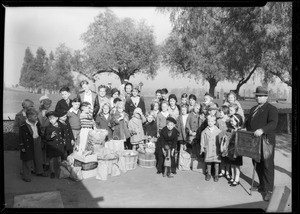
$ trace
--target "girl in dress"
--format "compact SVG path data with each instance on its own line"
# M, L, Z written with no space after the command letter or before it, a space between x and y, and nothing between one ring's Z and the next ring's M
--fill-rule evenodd
M166 121L169 116L168 107L169 107L168 102L164 100L161 105L162 111L158 113L157 118L157 128L158 134L157 132L157 137L159 137L161 131L166 125Z
M177 98L175 94L170 94L168 99L169 103L169 107L168 109L170 116L174 118L176 121L178 117L180 112L180 107L181 106L177 105Z
M131 119L133 115L134 109L140 107L144 115L145 113L145 103L143 98L139 96L140 91L140 87L137 85L135 85L132 90L132 97L131 95L130 99L127 99L125 105L125 112L129 115L129 119Z
M110 105L108 103L104 103L102 106L101 112L96 117L95 124L96 122L96 128L99 129L104 129L108 131L108 135L107 136L108 140L111 140L113 138L112 135L111 122L111 118L112 118L110 114Z
M235 157L234 155L235 141L236 132L241 129L242 123L243 125L242 118L239 114L235 114L230 117L230 123L232 128L229 128L226 134L228 142L228 149L227 156L225 159L225 163L230 164L231 166L231 179L229 180L230 186L235 186L239 185L240 171L240 166L244 164L243 163L242 156Z
M111 125L113 132L113 139L118 140L123 140L124 142L131 136L129 131L128 128L129 117L127 113L124 111L124 107L123 102L121 102L116 106L116 110L115 113L111 114L112 118L111 119ZM132 148L130 144L130 142L129 142L125 144L125 148L130 149Z

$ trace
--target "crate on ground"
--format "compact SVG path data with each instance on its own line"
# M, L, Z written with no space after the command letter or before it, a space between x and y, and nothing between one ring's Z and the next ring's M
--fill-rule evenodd
M122 155L125 159L125 164L126 170L131 170L136 169L137 166L138 152L133 150L126 150L122 152Z
M156 162L155 155L154 153L143 153L139 152L138 155L138 162L139 166L146 168L152 168L156 166Z

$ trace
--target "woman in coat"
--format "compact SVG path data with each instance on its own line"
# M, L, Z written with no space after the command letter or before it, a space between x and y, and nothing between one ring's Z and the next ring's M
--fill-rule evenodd
M132 92L132 96L128 99L126 100L125 107L125 112L129 115L129 119L131 119L133 115L134 110L137 108L141 108L143 114L145 115L146 112L144 98L139 96L140 90L139 86L135 85L137 86L134 86Z

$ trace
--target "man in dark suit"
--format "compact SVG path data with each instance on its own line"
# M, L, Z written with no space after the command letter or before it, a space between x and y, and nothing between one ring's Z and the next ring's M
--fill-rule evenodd
M258 175L259 181L259 185L251 190L256 190L264 193L264 200L269 201L271 197L274 185L274 163L275 141L275 134L277 126L278 120L278 111L276 107L267 102L268 96L268 91L266 87L258 86L255 93L258 105L257 105L250 109L249 117L245 121L245 126L248 131L253 131L255 136L260 136L265 135L269 142L272 146L272 154L266 159L264 159L263 150L262 147L261 154L261 161L256 163L256 171Z
M71 94L70 91L69 87L63 87L60 89L60 93L62 97L62 99L58 101L55 108L55 112L61 112L68 111L72 106L72 100L69 98Z

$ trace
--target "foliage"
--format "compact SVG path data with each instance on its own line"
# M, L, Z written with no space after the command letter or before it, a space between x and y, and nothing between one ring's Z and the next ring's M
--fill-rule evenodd
M33 84L31 80L30 82L30 76L32 76L32 68L34 60L34 57L29 47L27 47L25 51L25 54L23 64L21 70L21 74L19 82L21 86L26 87L26 88L33 87Z
M266 81L270 80L274 76L278 77L281 81L285 83L289 86L292 86L292 2L269 2L264 9L261 16L262 24L262 28L266 31L266 35L265 44L266 50L263 54L262 58L262 67L265 72L265 77Z
M83 65L84 69L81 73L93 80L96 74L106 72L110 72L119 76L122 83L124 79L128 79L137 72L148 74L148 77L153 77L156 73L158 66L158 52L155 41L153 29L149 27L142 21L138 23L129 18L119 19L111 10L107 10L103 13L101 13L96 17L94 22L89 26L88 31L83 34L82 38L86 45L84 49Z
M55 72L56 80L55 79L56 86L60 88L64 86L69 86L69 87L73 86L73 78L71 74L71 65L72 55L70 49L71 48L66 47L65 44L61 44L56 50L55 53L54 72Z
M225 67L222 63L223 52L222 41L222 37L226 36L223 31L220 20L224 14L220 8L201 8L197 7L189 8L166 8L165 10L170 11L170 19L173 25L172 33L165 43L162 52L163 63L170 65L173 72L185 76L191 77L200 80L200 78L209 82L210 86L209 92L213 94L218 82L224 80Z

